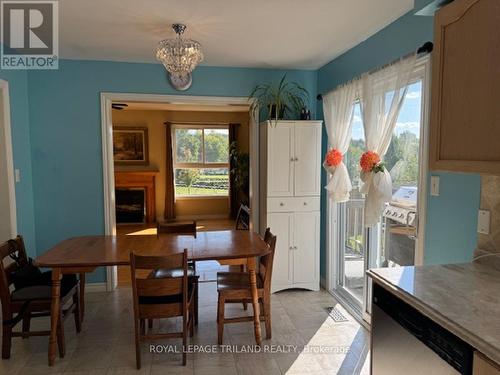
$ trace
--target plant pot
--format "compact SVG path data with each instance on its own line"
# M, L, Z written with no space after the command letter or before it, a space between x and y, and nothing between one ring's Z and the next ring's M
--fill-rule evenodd
M279 110L278 115L276 115L277 111L277 105L275 104L271 104L269 107L269 117L272 119L277 119L281 120L284 119L285 112L286 108L285 106L281 106Z

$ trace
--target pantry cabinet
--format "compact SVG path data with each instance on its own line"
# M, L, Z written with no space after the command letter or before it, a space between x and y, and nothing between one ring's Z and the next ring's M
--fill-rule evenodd
M430 154L430 169L435 170L467 172L491 174L500 174L500 149L498 141L500 137L500 72L499 68L500 54L500 35L498 31L500 16L500 0L456 0L437 11L435 18L432 85Z
M319 290L319 257L320 223L321 165L321 143L322 121L278 121L277 123L268 121L260 124L260 229L262 234L268 226L277 237L276 251L273 265L272 292L290 288L303 288L313 290Z

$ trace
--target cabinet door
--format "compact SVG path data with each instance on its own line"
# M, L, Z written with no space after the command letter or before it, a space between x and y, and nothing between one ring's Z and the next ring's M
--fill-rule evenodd
M321 124L302 123L296 123L295 127L294 164L295 182L294 180L295 190L295 196L315 196L320 195L321 174Z
M319 282L319 244L320 212L302 212L294 214L294 223L293 262L293 283L315 283Z
M293 213L269 213L267 217L267 226L271 228L272 233L277 236L275 254L273 262L272 283L272 291L282 289L291 284L292 275L291 260L290 254L291 250L293 227Z
M500 76L499 72L500 50L500 35L498 28L500 17L500 0L456 0L439 10L435 15L432 90L430 157L430 168L436 170L460 171L493 174L500 174L500 149L497 144L500 137L500 107L498 99L500 95Z
M293 123L279 123L275 125L268 125L268 183L268 197L293 196L293 162L294 154L293 150L294 128Z
M473 361L473 375L500 375L500 367L496 364L491 361L482 354L476 351L475 350Z

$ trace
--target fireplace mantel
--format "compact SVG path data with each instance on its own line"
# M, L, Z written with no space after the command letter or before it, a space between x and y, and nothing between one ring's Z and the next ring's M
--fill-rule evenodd
M145 217L146 223L153 223L156 221L155 202L155 177L159 172L156 170L115 170L115 188L145 188L146 209L146 213Z

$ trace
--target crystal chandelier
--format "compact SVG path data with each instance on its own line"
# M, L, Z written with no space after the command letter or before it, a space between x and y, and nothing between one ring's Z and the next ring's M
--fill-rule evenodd
M156 52L156 57L164 66L169 73L169 79L173 86L179 90L186 90L192 83L191 73L203 59L203 55L200 43L190 39L181 38L187 26L181 24L173 24L172 27L178 37L171 39L166 39L159 42Z

